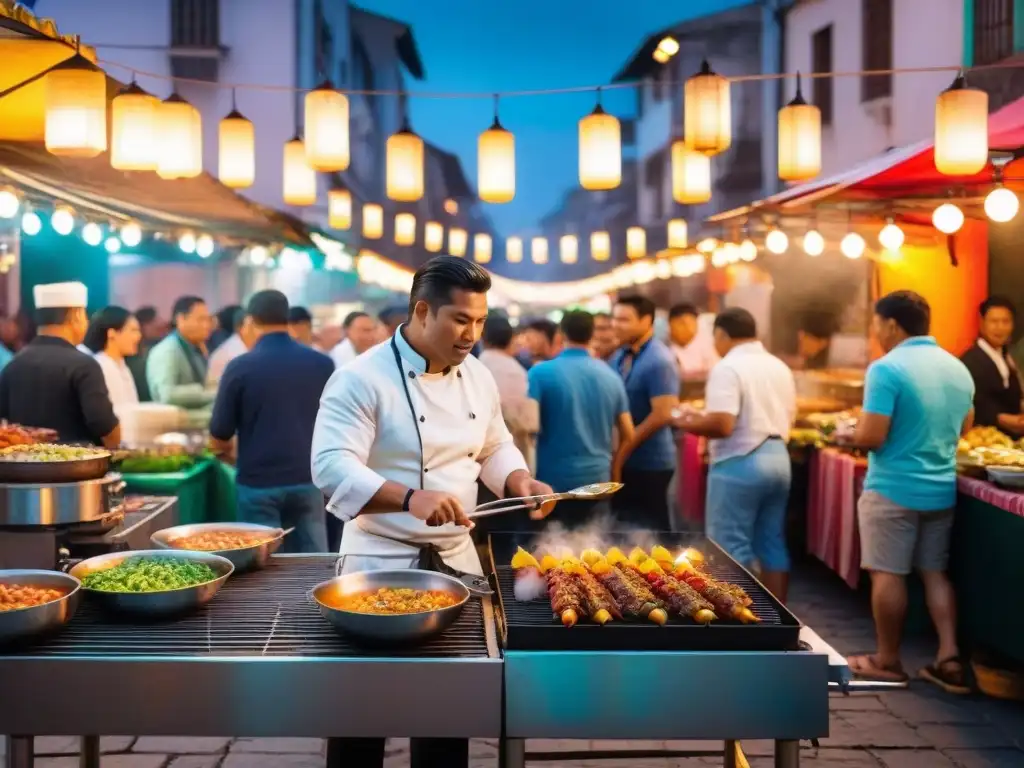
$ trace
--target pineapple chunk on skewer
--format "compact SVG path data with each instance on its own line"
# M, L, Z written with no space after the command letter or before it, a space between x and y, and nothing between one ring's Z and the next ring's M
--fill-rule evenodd
M527 567L534 567L541 571L540 564L533 555L521 547L519 547L510 562L512 568L518 570Z
M611 547L606 554L606 559L609 564L613 565L628 561L628 559L619 547Z
M654 560L667 570L670 570L675 558L674 558L666 547L657 544L656 546L652 547L650 553L650 558Z
M641 547L634 547L629 554L629 561L636 565L640 564L649 558L646 552Z
M598 561L604 559L604 557L601 552L595 549L584 549L580 556L581 560L589 566L591 566Z
M559 561L554 556L547 554L542 557L539 566L541 572L546 574L550 570L559 566Z

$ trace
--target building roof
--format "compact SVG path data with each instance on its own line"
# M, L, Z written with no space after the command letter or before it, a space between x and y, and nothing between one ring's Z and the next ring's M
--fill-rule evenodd
M411 27L408 23L394 18L370 11L364 8L350 4L350 9L356 16L361 15L383 21L396 27L396 50L399 58L413 77L419 80L423 80L425 76L425 71Z

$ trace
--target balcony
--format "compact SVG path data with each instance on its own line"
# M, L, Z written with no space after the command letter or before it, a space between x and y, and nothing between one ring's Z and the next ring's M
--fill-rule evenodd
M175 78L192 79L215 82L219 75L219 64L225 50L220 46L220 0L170 0L170 26L171 34L170 47L171 73Z

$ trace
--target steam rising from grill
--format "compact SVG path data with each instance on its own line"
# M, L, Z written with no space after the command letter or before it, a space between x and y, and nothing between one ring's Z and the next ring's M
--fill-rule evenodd
M657 534L649 530L636 528L617 520L611 515L598 516L582 528L570 529L553 519L558 517L557 505L545 530L537 535L528 549L539 559L545 554L550 554L560 558L569 555L577 555L585 549L594 549L603 552L614 546L627 549L638 546L647 551L660 542Z

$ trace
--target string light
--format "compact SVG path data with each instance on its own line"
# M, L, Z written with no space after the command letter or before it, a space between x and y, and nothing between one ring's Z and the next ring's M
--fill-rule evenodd
M998 223L1006 223L1013 219L1018 212L1020 205L1018 197L1010 189L1000 186L991 191L986 197L984 203L984 211L989 219Z
M21 224L22 231L27 235L32 236L38 235L42 228L42 221L38 214L33 211L27 211L22 215Z
M948 235L954 234L960 230L964 224L965 218L963 213L959 207L952 203L947 202L940 205L934 210L932 218L933 225L941 232Z
M854 231L844 236L840 243L840 250L843 255L850 259L859 259L864 253L866 248L866 244L863 237Z
M81 233L83 241L92 246L98 246L101 242L103 238L103 230L99 225L93 222L88 222L83 227Z
M765 246L768 251L776 255L784 253L788 249L789 241L787 236L782 230L775 228L770 231L766 236L765 241Z
M757 246L752 239L746 238L740 243L738 252L741 260L748 262L752 262L757 258L758 252Z
M886 224L879 233L878 238L880 245L886 249L892 251L898 251L902 246L905 239L905 235L902 229L894 222L892 218L888 218Z
M215 242L211 236L205 234L199 236L196 240L195 253L201 258L207 259L215 252Z
M50 225L56 233L65 236L70 234L73 230L75 221L73 212L69 207L62 205L57 205L51 216Z
M115 236L109 236L104 243L104 247L108 253L113 254L118 253L121 249L121 241Z
M142 240L142 231L138 224L130 222L124 225L120 231L120 238L124 245L130 248L138 246Z
M814 257L821 256L825 249L825 241L822 235L816 230L812 229L805 233L802 240L803 251L809 256Z
M14 189L10 187L0 187L0 218L5 219L10 219L16 216L20 208L20 200Z
M195 253L197 246L197 240L194 234L187 232L179 236L178 245L179 249L184 253L189 254Z

